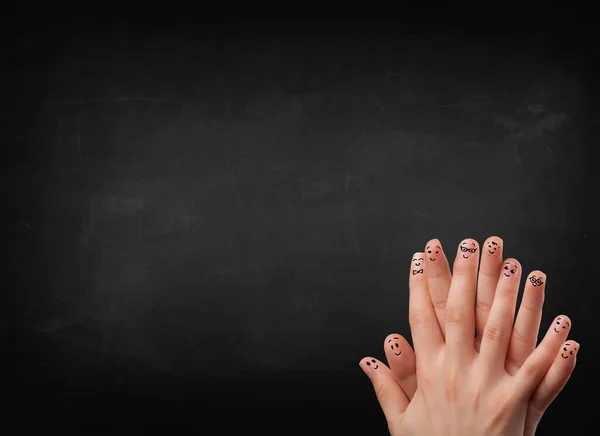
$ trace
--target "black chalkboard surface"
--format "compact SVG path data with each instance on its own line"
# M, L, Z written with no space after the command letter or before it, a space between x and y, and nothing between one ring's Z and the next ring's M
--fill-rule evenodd
M282 422L305 434L340 434L358 430L386 435L386 425L369 382L357 365L364 355L382 356L384 336L394 331L409 337L407 270L411 255L435 236L450 248L466 237L502 236L507 254L518 258L527 270L542 269L549 275L543 327L560 312L573 319L572 337L583 345L574 376L540 425L540 434L562 434L566 416L581 423L591 419L590 408L580 400L585 388L598 385L594 305L599 303L593 279L598 241L595 172L599 119L591 34L567 41L556 29L556 13L530 32L493 29L486 32L403 31L392 24L287 26L220 24L214 33L187 23L158 25L159 21L113 19L108 26L89 19L17 26L8 39L11 49L3 86L2 230L4 234L1 338L4 412L40 434L77 434L181 428L209 435L208 425L217 424L219 434L240 434L240 430L285 433Z

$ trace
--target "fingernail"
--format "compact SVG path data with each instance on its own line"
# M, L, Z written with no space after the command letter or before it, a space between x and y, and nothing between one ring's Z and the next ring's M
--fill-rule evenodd
M505 261L502 270L502 277L508 278L512 278L516 276L518 271L519 266L516 262L512 261Z
M457 253L457 257L461 258L466 259L476 256L478 247L476 242L472 239L468 238L460 242Z
M503 240L498 237L494 236L489 238L485 241L484 246L482 249L484 254L491 256L496 256L501 255L502 251L503 244Z

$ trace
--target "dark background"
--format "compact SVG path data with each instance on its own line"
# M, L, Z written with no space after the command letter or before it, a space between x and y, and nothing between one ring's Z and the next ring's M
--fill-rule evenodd
M323 434L386 434L386 425L370 383L357 364L365 354L383 358L382 339L392 331L410 337L407 320L407 269L411 254L438 236L450 254L464 237L502 236L506 255L518 258L526 270L540 268L549 275L542 331L554 316L564 312L574 321L571 335L582 347L574 376L542 422L539 434L563 434L574 423L594 425L591 404L581 398L599 382L594 365L598 360L596 260L598 246L596 168L600 111L595 83L598 40L584 10L547 9L427 15L378 9L372 19L360 9L352 19L255 18L231 6L229 13L148 10L101 16L25 14L3 18L1 219L3 280L1 291L2 418L38 435L187 429L201 434L276 433Z

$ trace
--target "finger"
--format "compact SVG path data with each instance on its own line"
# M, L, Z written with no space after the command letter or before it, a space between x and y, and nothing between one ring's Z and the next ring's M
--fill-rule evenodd
M409 304L409 321L415 352L418 357L419 353L425 359L433 354L435 350L440 348L443 343L443 338L431 301L425 271L427 267L415 271L412 264L409 274L409 287L410 291ZM424 257L424 253L415 253L414 258Z
M448 293L450 287L451 277L450 268L441 243L438 239L431 239L426 245L424 256L427 267L427 280L432 303L435 310L439 325L443 334L445 334L445 321L444 316Z
M562 344L550 368L538 386L530 399L525 426L525 435L534 435L538 424L541 419L543 414L550 405L562 390L571 376L576 364L576 357L580 346L577 342L570 340Z
M388 424L392 423L398 420L406 409L409 403L408 399L392 373L388 367L380 361L371 357L366 357L361 360L359 365L372 382L377 398L386 418Z
M481 251L481 263L478 276L476 303L476 316L475 314L477 336L481 337L491 309L502 265L503 245L503 240L495 235L487 239L482 246Z
M516 259L510 258L503 263L498 283L494 300L488 319L483 331L480 349L480 359L489 370L497 369L499 367L504 367L514 320L515 309L517 298L521 274L521 266Z
M445 315L446 329L446 344L452 360L459 361L473 354L474 350L473 342L475 326L474 321L475 316L474 311L477 271L479 260L479 244L473 239L469 238L462 241L459 245L454 263L452 280L449 292Z
M507 369L510 374L514 374L536 347L542 314L546 276L543 272L538 270L530 273L526 281L524 293L513 329L509 345L507 357Z
M393 333L386 337L384 343L384 347L387 361L390 369L409 400L413 398L417 386L416 375L416 364L414 351L405 338L399 334Z
M566 339L571 327L571 322L569 318L563 314L554 319L544 338L540 344L526 360L514 377L514 387L516 395L524 401L529 399L552 364L562 344Z

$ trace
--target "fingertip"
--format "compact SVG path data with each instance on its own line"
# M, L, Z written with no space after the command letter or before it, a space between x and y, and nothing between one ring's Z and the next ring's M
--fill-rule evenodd
M576 358L578 354L581 345L577 342L572 340L568 340L563 343L559 351L559 354L563 359Z
M557 317L556 316L556 320L560 322L562 324L566 324L567 327L570 327L572 324L571 319L566 315L562 314Z
M530 272L527 278L527 280L532 287L542 287L546 284L547 280L547 276L546 275L543 271L539 270L535 270Z
M437 247L441 248L441 243L439 239L437 238L431 238L426 244L426 249L432 247Z
M384 341L384 345L386 345L394 341L395 340L400 340L404 339L403 336L397 333L392 333L388 335L387 335Z
M514 265L515 265L520 268L521 266L520 262L516 259L512 257L508 257L510 258L506 258L504 261L505 265L507 263Z
M406 339L401 335L397 333L392 333L387 336L384 340L384 349L389 362L390 353L396 352L399 353L398 356L406 352L412 348Z
M367 375L371 376L373 370L379 369L383 364L376 359L371 356L369 356L362 358L359 364L359 365Z
M492 242L492 241L497 243L498 244L502 244L503 246L503 240L501 237L494 235L492 235L485 240L485 243Z
M491 258L496 260L500 260L501 258L503 247L503 241L500 237L496 236L490 236L483 242L481 250L483 254Z
M417 278L424 275L424 271L425 257L424 253L420 252L413 253L411 260L411 267L409 273L410 276L417 276Z

